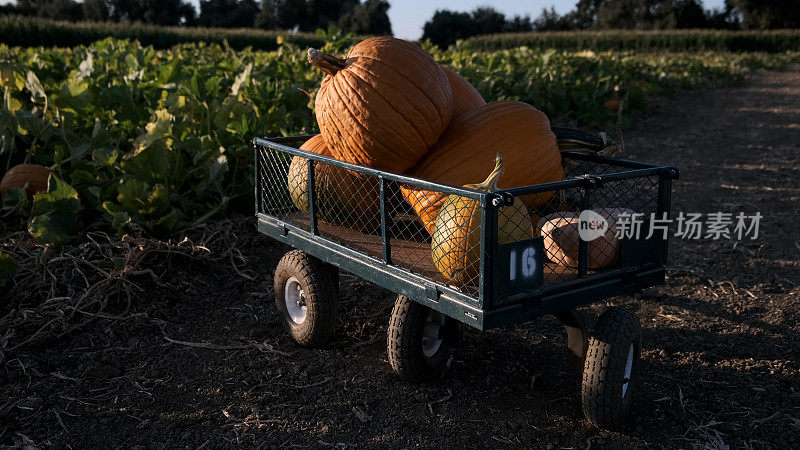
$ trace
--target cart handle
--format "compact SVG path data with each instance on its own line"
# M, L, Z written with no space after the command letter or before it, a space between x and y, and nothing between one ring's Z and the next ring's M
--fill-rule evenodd
M620 149L616 142L611 139L604 133L595 134L576 129L561 127L552 127L551 130L555 134L558 147L561 152L569 151L600 155L605 156L614 156Z

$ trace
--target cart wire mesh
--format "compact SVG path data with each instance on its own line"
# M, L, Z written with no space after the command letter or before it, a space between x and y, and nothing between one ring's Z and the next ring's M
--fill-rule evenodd
M639 170L637 174L607 158L590 158L568 152L564 154L565 181L536 186L509 189L502 207L490 208L487 193L432 183L335 161L323 156L289 150L283 145L273 145L271 140L269 145L256 145L257 165L257 212L265 216L353 250L382 264L393 266L479 300L482 287L481 260L490 249L483 248L487 242L498 244L541 236L545 251L544 286L588 276L620 267L620 243L617 237L617 224L635 214L645 217L664 211L659 196L659 172ZM579 237L580 222L586 210L593 211L595 219L605 221L605 232L595 239L585 240ZM497 235L488 240L483 225L493 220L488 214L497 214ZM307 137L275 139L282 144L301 145ZM590 183L593 177L602 177L603 183Z

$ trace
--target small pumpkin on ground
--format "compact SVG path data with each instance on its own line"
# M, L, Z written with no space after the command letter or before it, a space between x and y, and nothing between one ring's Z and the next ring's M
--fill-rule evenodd
M323 137L333 156L339 160L396 172L403 172L415 164L439 138L451 121L453 101L451 88L444 70L432 57L419 46L406 41L389 37L372 37L354 46L343 60L311 48L308 52L308 61L326 73L315 101L316 117Z
M622 100L618 99L609 99L604 102L603 107L614 113L618 113L620 109L622 104Z
M47 190L48 183L48 179L52 171L46 167L35 164L20 164L13 167L5 174L0 182L0 194L4 200L8 189L13 187L22 188L27 184L26 191L28 197L32 197L35 193Z
M457 72L449 68L442 66L451 87L453 98L453 106L452 121L456 119L480 106L485 105L486 101L472 84Z
M379 184L375 177L366 176L332 165L317 162L314 167L315 189L315 206L318 218L324 221L369 231L375 230L380 224L380 207ZM294 156L289 167L287 178L287 185L292 202L301 212L308 213L309 209L307 159L299 156ZM315 135L299 148L323 156L332 157L331 152L320 135Z
M406 173L412 176L449 185L463 185L481 177L482 168L489 165L497 151L505 155L506 170L501 187L511 188L562 180L564 173L559 150L548 119L544 113L525 103L516 101L490 102L473 110L455 120L437 143L419 163ZM401 185L402 196L415 210L421 223L432 233L438 212L446 198L446 194ZM522 201L532 208L544 205L553 195L553 190L543 193L523 196Z
M448 279L457 284L469 284L477 282L479 272L480 260L481 221L482 211L479 200L466 198L458 195L448 195L444 201L433 231L431 247L433 261L438 270ZM515 198L513 204L501 207L498 211L498 243L507 243L532 237L533 227L526 206L519 198ZM485 181L479 184L465 185L465 187L490 192L496 191L498 180L504 171L501 155L497 155L494 169Z

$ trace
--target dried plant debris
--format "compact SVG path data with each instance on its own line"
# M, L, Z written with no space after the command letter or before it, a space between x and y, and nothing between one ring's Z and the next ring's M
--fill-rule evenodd
M223 265L247 280L254 279L246 268L246 260L236 247L236 235L231 232L232 222L221 222L208 227L193 239L186 237L180 240L162 240L124 235L120 238L114 238L103 232L87 232L79 244L67 247L37 246L25 232L8 234L0 240L0 275L14 272L13 276L5 276L6 290L0 301L0 330L3 336L0 346L1 352L13 352L40 339L51 337L60 338L98 319L127 320L137 317L135 305L140 297L152 286L173 287L168 280L175 265L188 259L219 267Z

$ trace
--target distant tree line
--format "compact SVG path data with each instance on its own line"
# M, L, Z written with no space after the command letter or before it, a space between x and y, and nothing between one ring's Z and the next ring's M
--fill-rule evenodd
M464 12L455 12L448 10L437 10L431 19L424 24L423 31L423 39L428 39L442 47L446 47L459 40L478 35L508 32L524 32L534 30L534 26L529 16L516 16L509 20L506 19L505 15L490 7L480 7L470 13Z
M202 26L206 27L279 29L308 31L336 26L346 31L358 34L391 35L392 31L388 15L389 3L385 0L201 0L199 12L191 4L183 0L85 0L81 2L74 0L18 0L12 5L0 6L0 14L13 14L69 21L123 22L178 26Z
M579 0L574 10L561 15L553 8L543 10L540 16L532 20L529 16L518 16L508 19L501 13L490 7L479 8L469 13L438 9L423 28L423 37L442 47L448 46L459 40L478 35L511 32L622 29L686 29L695 28L718 29L765 29L800 28L800 5L797 0L726 0L723 9L705 10L700 0Z

